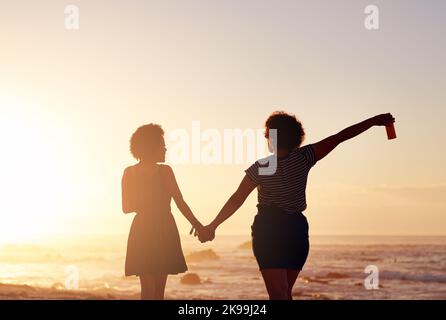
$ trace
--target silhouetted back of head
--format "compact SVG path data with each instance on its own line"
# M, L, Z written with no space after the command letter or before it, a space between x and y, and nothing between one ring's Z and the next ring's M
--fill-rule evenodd
M132 135L130 141L130 151L133 157L138 160L148 160L153 159L154 155L158 154L160 149L164 147L164 132L160 125L151 123L144 125L140 126Z
M277 129L277 148L291 150L301 145L305 137L305 133L301 123L294 115L287 113L283 111L274 111L268 118L265 123L265 137L269 139L269 129Z

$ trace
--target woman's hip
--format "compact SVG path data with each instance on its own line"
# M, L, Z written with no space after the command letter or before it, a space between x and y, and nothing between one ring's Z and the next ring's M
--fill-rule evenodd
M283 268L288 269L301 270L307 258L309 250L308 224L307 220L303 214L285 214L275 211L266 212L262 211L256 215L252 227L252 238L253 252L259 265L260 269L275 268Z
M260 237L265 236L271 239L276 238L281 239L283 238L291 240L308 239L308 234L309 226L306 217L301 213L287 213L276 208L261 208L258 212L254 219L252 226L252 230L253 236L258 236Z

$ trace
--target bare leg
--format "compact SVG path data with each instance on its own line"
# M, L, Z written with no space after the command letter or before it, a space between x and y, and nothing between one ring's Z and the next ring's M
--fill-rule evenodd
M155 299L155 293L156 289L155 276L151 275L142 275L140 276L141 290L141 300L151 300Z
M287 269L288 288L288 300L293 300L292 295L292 290L298 276L300 272L300 270Z
M288 300L288 284L287 269L263 269L261 271L264 282L269 295L269 300Z
M155 278L155 299L158 300L164 300L164 295L167 278L167 274L163 275L157 275Z

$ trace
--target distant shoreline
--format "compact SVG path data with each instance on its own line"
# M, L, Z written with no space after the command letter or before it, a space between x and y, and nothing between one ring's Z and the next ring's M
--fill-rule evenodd
M314 245L363 245L367 244L374 245L384 244L399 245L446 245L446 235L312 235L310 232L310 242ZM90 244L92 241L97 244L112 244L125 247L128 238L128 234L102 234L98 235L88 234L71 234L69 235L51 235L35 239L30 239L18 241L6 241L0 242L0 247L13 245L22 246L45 245L51 245L55 244L73 246ZM231 245L238 245L251 240L251 234L218 234L215 242L209 244L201 245L196 238L188 234L180 234L183 245L188 245L208 247L219 246L226 244Z

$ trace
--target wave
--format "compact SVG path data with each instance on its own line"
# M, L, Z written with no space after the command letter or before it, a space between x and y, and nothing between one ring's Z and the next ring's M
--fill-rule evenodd
M221 258L211 249L207 249L209 250L205 250L193 252L186 256L186 260L189 262L196 262L212 260L218 260Z
M39 254L17 255L0 255L0 258L3 263L17 264L24 263L73 263L106 262L110 260L102 256L97 256L75 257L66 257L62 255L58 254L51 254L37 253Z
M396 271L383 271L379 273L379 277L383 279L394 280L419 281L417 282L433 282L446 283L446 274L431 274L427 273L427 274L405 273Z
M50 288L38 287L26 285L10 284L0 283L0 300L24 300L35 299L42 300L40 299L73 300L99 300L122 299L134 299L139 297L135 294L131 295L127 294L123 294L114 290L63 290L61 284L56 283Z
M251 249L252 247L252 241L250 240L248 241L247 241L243 243L238 246L239 249Z
M423 282L446 283L446 274L415 273L407 273L399 271L379 271L379 279L392 280ZM360 272L350 272L346 273L336 272L318 272L318 273L311 275L308 274L302 277L302 279L311 282L324 283L328 283L333 280L346 279L365 279L367 274Z

